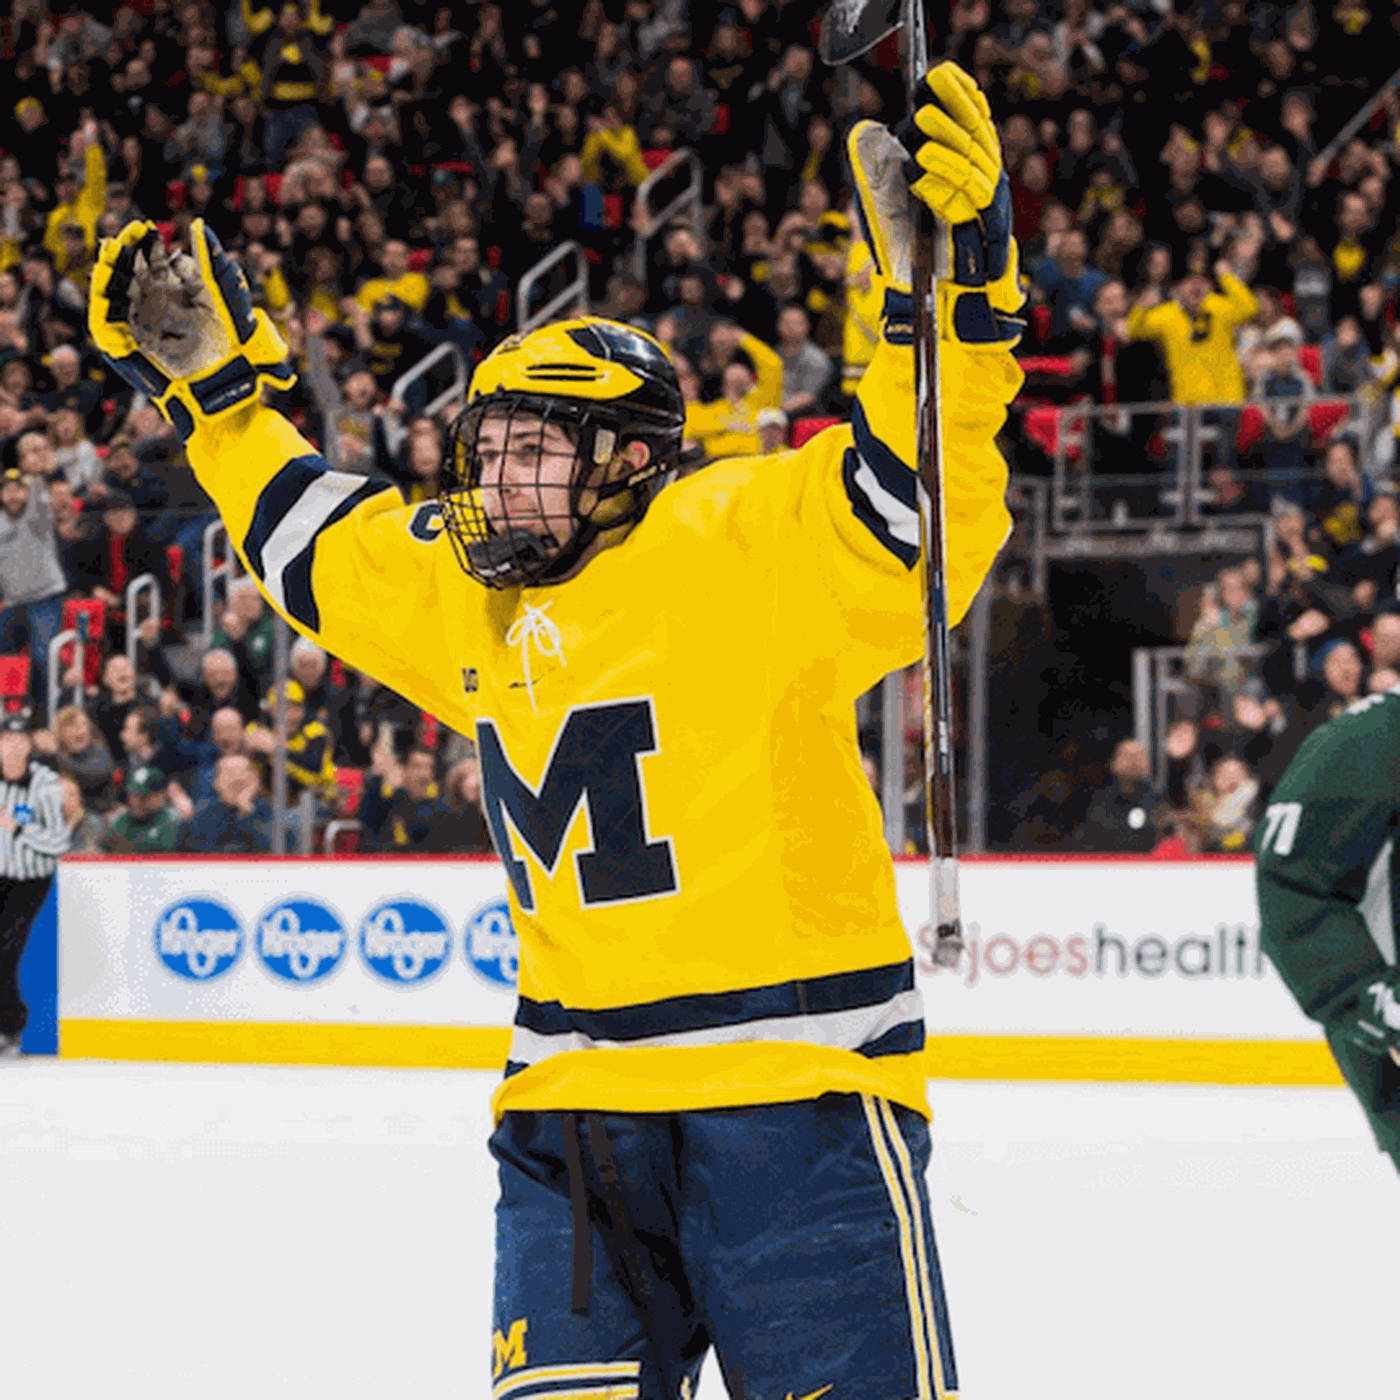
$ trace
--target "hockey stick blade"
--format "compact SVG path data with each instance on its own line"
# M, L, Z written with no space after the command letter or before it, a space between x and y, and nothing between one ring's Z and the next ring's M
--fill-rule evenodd
M873 48L901 26L901 0L831 0L821 22L818 47L821 58L826 64L836 66L852 62Z

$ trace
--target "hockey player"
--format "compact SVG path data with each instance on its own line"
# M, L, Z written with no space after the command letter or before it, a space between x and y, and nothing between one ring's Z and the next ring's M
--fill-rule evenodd
M1367 697L1315 731L1304 742L1273 791L1257 836L1257 881L1263 946L1306 1015L1321 1023L1341 1071L1367 1113L1379 1146L1400 1168L1400 971L1396 965L1396 928L1400 926L1400 867L1394 864L1395 835L1400 822L1400 687Z
M519 1400L557 1393L671 1400L693 1385L711 1344L736 1396L934 1397L958 1386L924 1177L929 1155L923 1013L876 805L861 768L852 709L859 693L922 654L911 342L909 169L903 148L875 122L855 128L849 149L884 300L882 338L846 423L791 453L728 460L663 487L678 458L685 414L675 375L659 343L624 325L586 316L511 337L478 367L433 501L408 507L388 482L335 473L256 392L289 381L281 342L208 229L194 225L194 258L167 255L151 225L131 225L101 251L89 320L96 343L174 422L247 567L297 630L477 740L490 828L507 873L521 949L519 1005L491 1143L500 1166L493 1362L495 1392ZM915 193L953 226L956 279L940 288L951 617L963 614L1008 532L1005 466L993 441L1021 379L1011 352L1021 324L1008 188L987 103L969 77L950 64L931 73L914 135Z

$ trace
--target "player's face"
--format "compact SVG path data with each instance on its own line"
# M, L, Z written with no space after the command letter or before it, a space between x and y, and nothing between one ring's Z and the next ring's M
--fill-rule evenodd
M570 493L577 460L575 444L564 428L539 418L514 416L483 418L478 431L476 451L479 462L482 503L492 527L500 533L523 529L541 538L550 537L562 548L572 535L575 527L570 506Z

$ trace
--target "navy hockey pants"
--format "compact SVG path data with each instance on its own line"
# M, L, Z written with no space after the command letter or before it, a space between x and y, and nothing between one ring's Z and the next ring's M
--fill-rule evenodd
M835 1093L807 1102L660 1114L507 1112L490 1143L499 1166L492 1393L496 1400L535 1400L564 1394L579 1400L681 1400L695 1389L704 1353L714 1345L732 1400L932 1400L958 1391L949 1327L925 1184L930 1138L922 1116L878 1098Z

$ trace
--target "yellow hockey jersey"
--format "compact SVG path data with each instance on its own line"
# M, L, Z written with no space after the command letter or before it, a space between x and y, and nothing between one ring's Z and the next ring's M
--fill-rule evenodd
M878 808L857 754L853 702L884 674L922 655L911 350L882 343L862 384L852 422L822 432L796 452L728 460L664 488L633 533L558 586L486 590L459 569L434 502L409 507L389 482L333 472L281 415L257 404L196 428L189 459L270 601L301 632L477 740L488 819L509 878L512 915L520 938L519 1000L507 1070L493 1108L658 1111L802 1100L830 1091L878 1093L926 1114L923 1013ZM1021 378L1009 347L943 346L950 612L961 617L1007 534L1006 468L993 440Z

